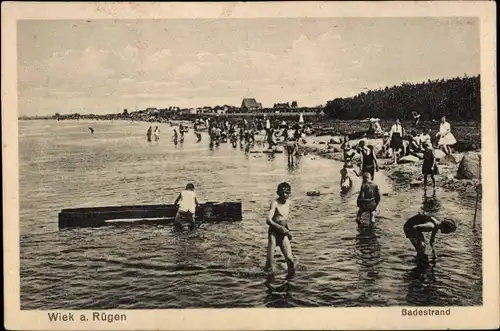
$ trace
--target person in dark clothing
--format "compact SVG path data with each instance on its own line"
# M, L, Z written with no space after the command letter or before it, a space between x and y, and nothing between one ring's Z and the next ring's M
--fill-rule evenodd
M361 140L359 143L359 151L361 155L361 162L360 167L361 173L368 172L371 176L371 180L375 179L374 178L375 171L379 172L377 159L374 153L372 145L366 146L365 141Z
M357 205L359 208L357 215L356 221L360 223L362 214L366 212L370 213L370 222L374 222L375 218L374 213L380 202L380 192L378 187L375 183L371 182L371 177L370 173L366 172L362 174L363 181L357 200Z
M438 170L435 156L434 155L434 151L432 146L430 143L426 143L425 147L423 164L422 167L422 173L424 177L424 187L427 187L427 177L430 176L432 181L433 188L435 188L435 180L434 175L438 174Z
M406 221L403 227L405 235L410 241L414 247L417 253L417 259L427 259L426 250L427 243L423 233L427 231L431 233L429 241L429 245L432 251L432 258L435 259L436 255L434 245L435 236L439 230L444 234L452 233L456 231L456 223L451 219L444 219L441 221L432 216L423 214L418 214L413 216Z

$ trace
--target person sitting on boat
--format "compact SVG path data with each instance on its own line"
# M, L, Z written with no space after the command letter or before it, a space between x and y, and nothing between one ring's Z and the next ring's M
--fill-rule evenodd
M379 189L377 185L371 181L371 177L370 173L366 172L362 174L363 181L357 200L357 205L359 209L357 214L356 221L359 223L361 220L361 216L367 211L370 215L370 222L374 223L375 217L374 213L380 202L380 194Z
M187 183L185 190L181 191L174 203L178 208L174 223L175 227L178 228L182 227L182 220L188 220L190 225L190 229L195 229L196 225L194 218L196 212L196 208L199 206L194 189L194 185L191 183Z
M436 260L436 254L434 246L435 237L438 231L444 234L447 234L455 232L457 227L455 221L451 219L438 220L436 217L424 214L418 214L411 217L404 223L403 228L405 236L410 240L416 251L418 260L427 260L426 249L427 243L423 233L430 232L429 245L431 248L432 254L432 258Z

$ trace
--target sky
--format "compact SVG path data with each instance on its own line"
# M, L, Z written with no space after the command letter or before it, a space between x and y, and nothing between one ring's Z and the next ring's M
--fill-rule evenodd
M225 104L239 106L244 97L256 98L265 107L272 107L273 103L297 101L300 106L316 106L339 97L353 96L363 91L412 82L479 74L479 22L472 18L253 18L247 19L82 20L30 20L18 21L18 38L17 42L19 115L50 115L57 113L105 114L152 107L158 108L212 106Z

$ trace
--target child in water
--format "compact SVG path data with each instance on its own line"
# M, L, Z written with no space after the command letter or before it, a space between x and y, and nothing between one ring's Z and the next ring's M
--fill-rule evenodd
M196 209L199 205L194 190L194 184L190 183L186 185L185 190L181 191L174 203L178 208L174 223L176 228L182 228L182 219L186 219L189 221L191 229L195 229L196 225L194 218L195 213Z
M456 231L456 223L451 219L444 219L441 221L432 216L423 214L417 214L406 221L403 227L405 235L410 241L414 247L417 253L417 259L427 259L426 250L426 240L423 234L425 232L431 232L429 242L432 252L432 258L436 260L436 255L434 245L435 236L439 230L444 234L452 233Z
M357 215L356 221L359 223L361 221L361 217L364 212L370 213L370 222L374 222L375 218L374 213L380 201L380 194L379 189L377 185L371 181L371 174L365 171L362 175L363 180L357 200L357 205L359 208Z
M268 235L268 246L266 268L268 270L272 273L273 269L273 257L276 246L279 246L286 260L288 270L287 277L290 278L294 276L295 272L295 266L293 261L292 250L290 243L292 237L289 231L287 223L289 215L290 205L289 195L291 194L291 187L288 183L285 182L278 184L277 191L278 198L271 203L266 222L269 226Z
M340 185L341 193L345 194L351 190L353 184L352 180L348 174L347 165L345 162L344 165L342 169L340 171L341 176Z

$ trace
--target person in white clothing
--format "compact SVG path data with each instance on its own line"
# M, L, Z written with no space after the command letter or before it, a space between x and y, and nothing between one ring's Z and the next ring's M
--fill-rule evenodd
M439 139L438 143L438 147L442 147L444 152L449 155L451 154L451 147L449 146L456 144L457 141L451 132L451 128L450 124L446 121L446 117L444 115L441 120L440 128L438 133L435 135L440 138Z
M190 223L190 228L193 229L196 227L194 216L196 212L196 208L199 206L194 189L194 184L190 183L186 185L186 189L182 191L177 198L174 203L178 208L174 223L175 227L178 228L182 227L182 220L187 219Z

